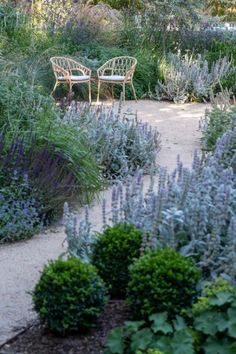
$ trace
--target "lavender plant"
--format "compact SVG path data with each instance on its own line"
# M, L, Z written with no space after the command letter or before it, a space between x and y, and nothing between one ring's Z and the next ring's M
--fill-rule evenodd
M193 55L183 55L170 53L164 61L160 64L160 68L163 78L163 82L159 80L156 89L156 99L165 99L172 100L176 103L183 103L192 100L198 100L203 101L209 99L211 91L215 89L218 84L230 74L231 68L231 62L226 57L219 59L210 66L200 53L195 59Z
M55 152L55 147L49 143L39 140L32 134L30 139L25 140L17 136L13 140L9 142L6 136L2 134L0 137L0 186L8 188L16 172L18 178L15 183L15 190L19 190L25 175L28 175L28 195L35 200L40 217L49 221L60 211L66 199L70 200L78 189L76 181L76 176L68 165L63 155L60 151ZM17 201L19 196L14 192L14 200Z
M205 278L213 278L220 275L226 276L236 282L236 175L233 169L236 158L236 128L226 133L218 142L214 153L208 156L206 160L202 161L200 156L195 154L191 170L184 167L178 159L177 166L173 173L169 174L164 169L160 171L156 184L152 176L149 189L144 192L143 183L143 173L140 169L134 178L129 178L125 184L120 183L113 188L111 208L111 214L107 211L104 203L103 208L103 220L108 224L108 214L110 224L128 223L145 230L142 245L142 253L147 249L155 249L161 247L172 247L184 255L194 257L196 262L202 269ZM70 252L77 254L80 250L68 248ZM80 234L76 233L76 237L81 238ZM93 233L88 236L93 240Z
M40 230L40 218L35 199L31 195L29 184L28 176L24 175L22 179L15 170L8 182L8 186L1 186L0 191L0 243L17 241L28 238L32 236Z
M116 179L117 177L121 178L129 174L133 174L136 169L141 167L144 171L148 171L155 163L156 154L159 150L160 146L160 135L157 130L152 128L148 123L143 123L134 115L129 116L120 110L116 111L114 107L108 108L101 106L96 108L85 105L80 105L74 104L71 108L65 115L63 121L79 131L85 131L100 166L102 166L103 174L108 180Z

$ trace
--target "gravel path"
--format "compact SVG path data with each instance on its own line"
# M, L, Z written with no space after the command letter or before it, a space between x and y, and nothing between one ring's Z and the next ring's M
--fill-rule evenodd
M27 241L10 245L4 245L0 246L0 257L1 261L0 274L0 346L7 340L12 337L35 319L36 315L32 310L31 297L28 292L32 290L37 280L44 265L48 260L57 258L61 253L65 251L63 244L65 237L62 227L58 227L52 230L49 230ZM207 105L201 104L197 104L175 105L171 103L142 100L137 103L129 101L125 103L125 110L130 109L137 112L139 118L157 127L162 136L162 148L157 158L157 162L162 166L166 166L170 171L175 167L177 154L181 154L181 159L186 166L191 166L192 158L195 149L199 149L199 142L200 134L198 130L199 119L203 116ZM91 210L91 220L97 229L99 229L100 221L100 214L99 203L97 200ZM107 191L102 194L109 198L111 192Z

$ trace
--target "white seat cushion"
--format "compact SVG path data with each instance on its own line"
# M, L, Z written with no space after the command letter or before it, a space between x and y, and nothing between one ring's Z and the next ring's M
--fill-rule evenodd
M81 75L77 75L79 76L73 75L71 76L70 77L71 81L88 81L90 80L90 76L84 75L85 76ZM58 77L59 82L60 81L64 81L66 80L65 77L61 76L62 77Z
M105 81L115 81L119 82L120 81L124 81L125 77L126 76L115 75L111 75L109 76L100 76L99 79Z

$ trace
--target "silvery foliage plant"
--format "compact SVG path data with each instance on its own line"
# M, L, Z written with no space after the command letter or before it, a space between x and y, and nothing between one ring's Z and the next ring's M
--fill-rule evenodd
M160 147L160 136L157 130L151 127L148 123L144 123L139 120L135 114L122 113L120 107L116 109L113 107L110 108L102 106L93 107L83 104L84 105L73 104L64 116L64 122L77 129L85 131L99 164L102 168L104 177L110 180L123 177L134 172L137 168L141 168L147 172L155 163L156 155Z
M211 105L211 109L207 109L204 116L200 122L200 128L202 132L202 148L207 151L210 151L214 149L218 138L223 135L226 131L235 127L236 127L236 99L232 95L231 91L227 90L223 90L214 96L212 94L210 99Z
M130 223L143 230L143 242L141 252L145 252L146 249L154 249L168 246L177 250L185 256L193 256L197 263L202 269L204 279L214 278L222 275L234 281L236 280L236 173L234 169L236 162L236 129L224 134L222 138L218 140L215 152L204 160L195 153L192 169L184 168L179 159L173 173L169 174L163 168L156 177L151 177L150 187L144 191L143 182L143 173L140 169L134 177L129 177L125 184L119 183L113 187L111 208L107 208L104 200L102 208L102 215L104 227L123 222ZM66 231L69 244L69 253L80 256L81 249L77 246L86 235L87 240L94 240L94 233L85 224L89 225L88 221L82 220L82 234L79 230L68 232L68 223L72 222L72 217L67 213ZM70 239L74 239L72 244Z
M219 83L229 75L232 69L231 66L231 62L226 57L218 59L210 68L207 60L203 58L200 53L196 58L192 55L186 54L182 56L178 54L169 53L163 63L160 63L160 69L163 76L163 82L159 80L156 89L156 99L167 99L175 102L176 103L184 103L191 100L199 100L204 101L209 99L210 94Z
M74 214L69 211L69 207L67 203L65 203L64 206L63 219L63 223L65 227L65 231L67 236L66 239L68 246L68 252L71 256L79 258L86 262L89 262L92 251L92 246L95 238L91 231L91 225L88 212L88 208L86 205L85 212L85 218L79 223L79 227L77 227L78 221L77 223L77 218Z

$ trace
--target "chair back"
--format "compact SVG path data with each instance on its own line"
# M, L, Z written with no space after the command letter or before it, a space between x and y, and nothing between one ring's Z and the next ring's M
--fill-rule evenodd
M56 79L59 77L64 76L68 76L72 75L72 71L78 71L82 73L82 75L91 75L91 69L87 68L81 64L72 59L65 57L52 57L50 60Z
M129 72L129 76L131 79L134 73L137 62L136 58L128 56L122 56L120 57L116 57L106 62L103 66L104 71L110 71L112 76L113 75L126 76Z

